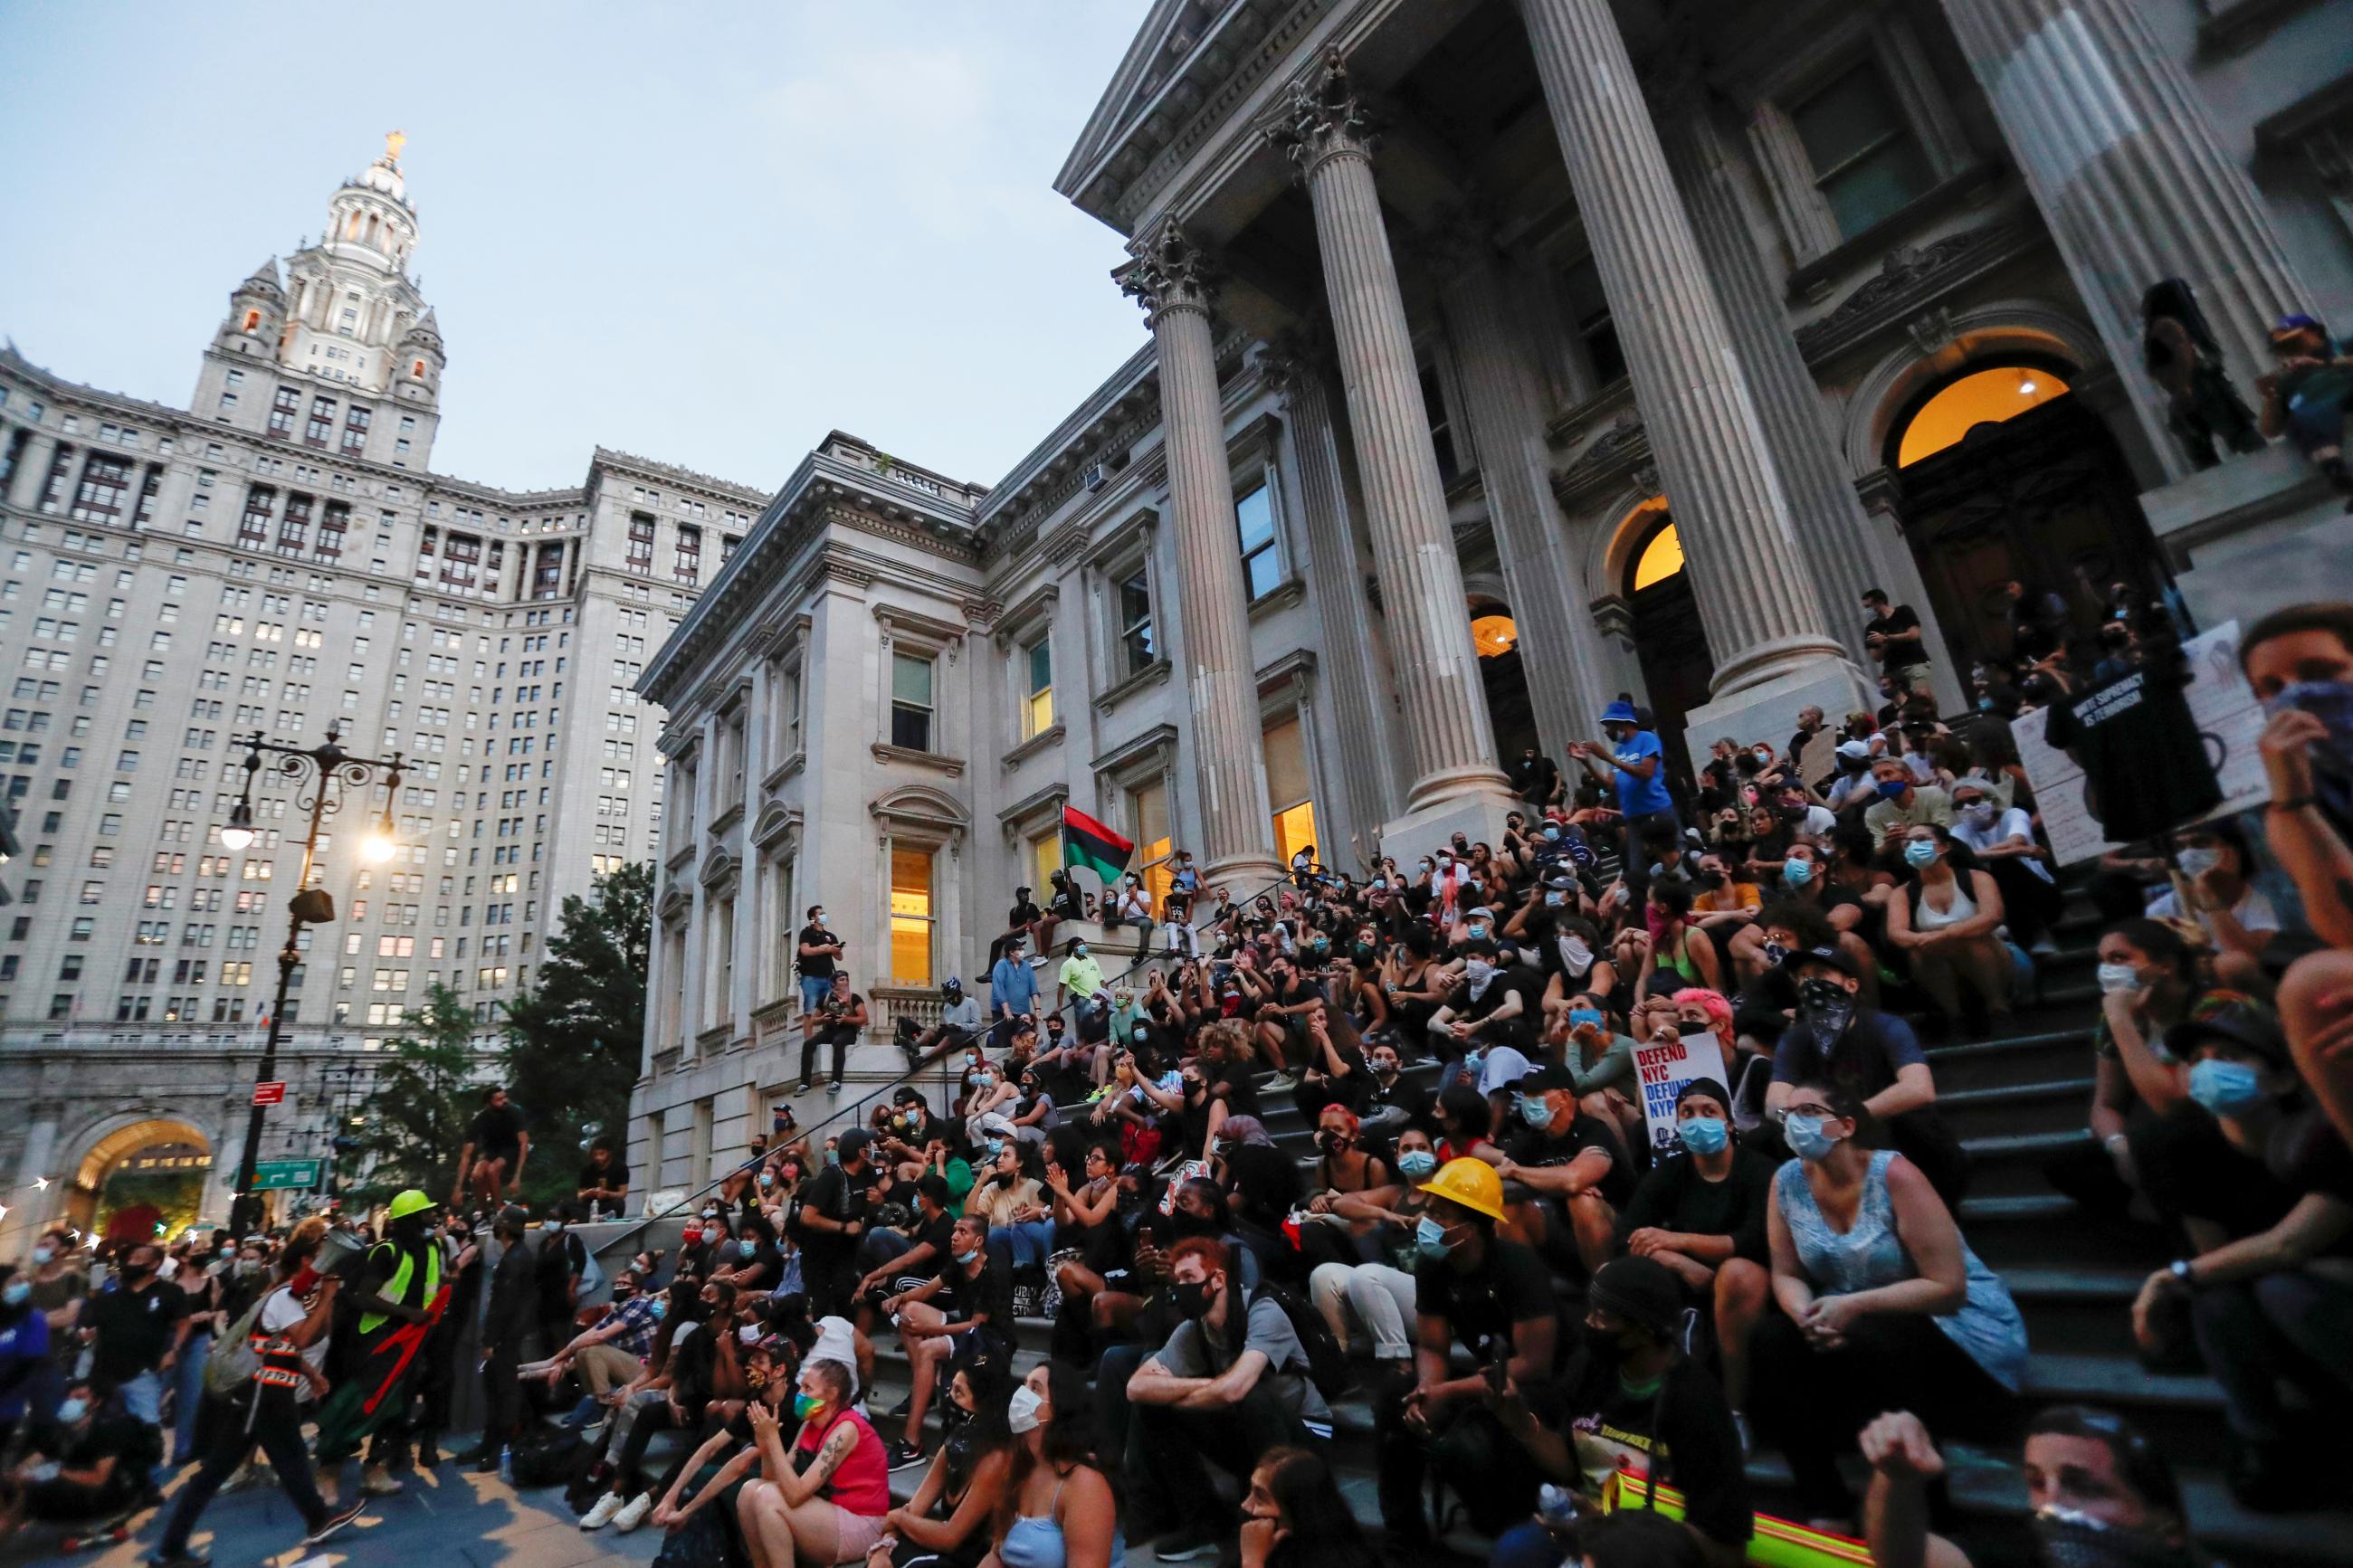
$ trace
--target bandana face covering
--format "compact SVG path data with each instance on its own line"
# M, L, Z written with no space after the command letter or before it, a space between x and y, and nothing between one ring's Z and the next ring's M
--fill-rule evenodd
M2122 1529L2075 1510L2053 1506L2040 1510L2031 1518L2032 1530L2049 1568L2197 1568L2207 1560L2184 1544L2171 1542L2147 1531Z
M1853 1016L1855 998L1833 982L1817 977L1803 981L1799 987L1800 1022L1807 1026L1820 1051L1827 1053L1844 1033Z

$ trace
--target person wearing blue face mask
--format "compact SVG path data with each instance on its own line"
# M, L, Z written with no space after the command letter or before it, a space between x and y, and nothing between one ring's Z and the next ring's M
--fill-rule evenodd
M13 1265L0 1264L0 1449L5 1447L27 1414L27 1391L35 1384L37 1373L45 1366L48 1355L49 1335L46 1314L34 1308L32 1281Z
M1621 858L1629 886L1638 897L1647 886L1647 862L1637 852L1646 834L1655 828L1679 834L1680 826L1666 783L1664 751L1656 733L1643 725L1632 702L1621 700L1609 704L1600 716L1606 741L1599 743L1571 742L1568 752L1597 781L1614 789L1622 820Z
M1855 1448L1861 1429L1891 1405L1913 1411L1937 1436L2006 1442L2028 1356L2024 1322L2002 1281L1968 1248L1946 1205L1918 1169L1893 1150L1877 1149L1870 1114L1852 1095L1815 1075L1793 1084L1783 1134L1798 1158L1776 1171L1767 1217L1775 1310L1763 1316L1750 1339L1751 1409L1759 1438L1778 1446L1788 1459L1803 1518L1851 1521L1855 1509L1838 1469L1838 1457Z
M1369 1336L1376 1363L1399 1373L1408 1373L1412 1353L1411 1324L1417 1314L1414 1276L1424 1261L1416 1233L1430 1201L1419 1189L1440 1165L1430 1136L1420 1127L1408 1127L1396 1141L1394 1179L1372 1190L1332 1195L1328 1210L1358 1228L1358 1241L1367 1261L1319 1263L1310 1273L1309 1295L1344 1350Z
M1504 1139L1506 1159L1495 1168L1506 1184L1506 1200L1527 1238L1551 1266L1571 1276L1598 1269L1616 1250L1616 1213L1632 1194L1631 1159L1616 1130L1579 1107L1576 1074L1567 1067L1554 1065L1519 1079L1514 1104L1524 1130Z
M1493 1386L1485 1368L1495 1368L1549 1419L1559 1408L1553 1383L1562 1346L1557 1303L1548 1272L1533 1247L1496 1234L1504 1215L1503 1184L1493 1166L1473 1156L1449 1160L1417 1188L1428 1202L1415 1226L1416 1333L1412 1379L1375 1393L1377 1487L1382 1517L1400 1562L1427 1557L1431 1534L1422 1499L1424 1473L1435 1464L1481 1532L1495 1535L1533 1512L1540 1480L1527 1452L1504 1431L1485 1400ZM1471 1353L1477 1367L1459 1373L1449 1361L1457 1343Z
M1944 826L1922 823L1906 827L1900 842L1905 879L1898 895L1886 903L1887 942L1907 961L1913 981L1927 994L1940 1019L1948 1025L1963 1018L1963 985L1982 1009L1994 1034L2001 1033L2010 1019L2012 959L2000 932L2007 910L1998 882Z
M946 1247L932 1277L898 1292L881 1303L897 1329L913 1372L913 1390L905 1406L903 1436L891 1448L891 1468L897 1469L921 1462L923 1423L943 1366L965 1344L983 1343L998 1355L1009 1355L1013 1347L1012 1268L1002 1256L992 1256L987 1248L988 1223L977 1215L966 1215L954 1221Z
M2271 796L2262 818L2270 850L2295 884L2307 917L2322 942L2334 949L2353 950L2353 603L2326 602L2288 606L2263 616L2248 628L2239 648L2242 669L2269 716L2259 744Z
M1619 1218L1618 1234L1624 1251L1662 1263L1681 1283L1688 1303L1715 1321L1725 1392L1736 1410L1746 1405L1748 1336L1771 1299L1767 1218L1775 1162L1739 1142L1730 1119L1731 1095L1720 1080L1700 1077L1684 1085L1675 1100L1675 1115L1682 1156L1661 1159L1644 1177Z
M1864 809L1864 824L1883 856L1900 859L1906 830L1916 825L1929 824L1950 828L1954 812L1947 791L1936 785L1915 783L1909 766L1901 757L1883 756L1873 761L1871 772L1876 799Z
M2212 1160L2202 1163L2198 1180L2275 1184L2278 1217L2266 1226L2224 1226L2199 1213L2194 1193L2184 1202L2196 1250L2148 1276L2132 1312L2136 1339L2147 1350L2167 1345L2168 1304L2186 1301L2198 1351L2222 1390L2236 1455L2226 1478L2242 1504L2257 1509L2304 1507L2327 1471L2294 1439L2295 1425L2278 1399L2281 1377L2303 1377L2309 1394L2327 1407L2353 1398L2353 1288L2338 1271L2315 1261L2341 1256L2353 1234L2353 1159L2311 1106L2276 1020L2258 1004L2240 1003L2212 1010L2168 1030L2163 1042L2197 1109L2182 1112L2217 1126L2235 1172ZM2316 1370L2328 1381L2316 1388L2308 1375Z

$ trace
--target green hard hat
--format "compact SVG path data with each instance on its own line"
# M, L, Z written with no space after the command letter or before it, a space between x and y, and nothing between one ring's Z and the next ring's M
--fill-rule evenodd
M429 1210L437 1206L436 1203L419 1189L408 1189L398 1194L391 1200L387 1213L388 1220L397 1220L408 1215Z

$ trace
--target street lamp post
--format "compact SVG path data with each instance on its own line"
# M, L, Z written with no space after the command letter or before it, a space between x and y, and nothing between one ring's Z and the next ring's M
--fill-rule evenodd
M384 770L387 790L385 811L363 849L369 859L382 863L393 855L394 804L406 764L397 750L388 761L352 756L338 743L339 721L330 723L328 736L321 745L307 750L269 742L257 730L248 742L243 791L219 837L225 848L243 851L254 839L252 797L255 776L267 765L311 793L301 803L309 816L296 889L289 900L290 920L285 943L278 954L278 980L244 1140L230 1225L232 1235L248 1235L258 1215L257 1176L266 1107L260 1102L258 1085L273 1081L293 972L301 961L300 941L305 927L331 922L336 918L332 898L322 889L310 887L322 826L340 809L343 790L367 786Z

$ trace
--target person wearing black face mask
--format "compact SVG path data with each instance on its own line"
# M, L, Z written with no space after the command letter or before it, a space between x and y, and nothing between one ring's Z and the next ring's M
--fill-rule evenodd
M1170 1298L1184 1321L1128 1380L1125 1392L1133 1409L1127 1458L1129 1496L1137 1518L1155 1523L1187 1516L1192 1520L1157 1549L1162 1560L1176 1560L1231 1538L1239 1521L1218 1513L1204 1459L1244 1479L1270 1449L1332 1434L1331 1412L1308 1375L1308 1356L1285 1311L1271 1297L1244 1294L1226 1246L1202 1237L1181 1241L1169 1252Z
M1766 1102L1768 1122L1759 1136L1771 1137L1797 1084L1827 1080L1854 1095L1883 1130L1889 1145L1917 1165L1949 1209L1957 1209L1967 1185L1967 1155L1935 1108L1936 1088L1927 1059L1909 1025L1895 1016L1860 1005L1861 982L1853 962L1841 947L1809 949L1790 955L1787 965L1797 981L1798 1016L1778 1039Z
M1678 1489L1686 1499L1685 1522L1706 1564L1735 1568L1745 1560L1754 1519L1738 1434L1728 1405L1712 1376L1683 1356L1678 1342L1683 1303L1672 1273L1651 1258L1615 1258L1595 1275L1588 1299L1583 1341L1565 1376L1566 1409L1556 1426L1540 1423L1511 1384L1485 1396L1505 1429L1525 1447L1546 1477L1568 1486L1587 1503L1598 1507L1602 1488L1622 1468ZM1558 1554L1543 1522L1517 1525L1496 1542L1492 1561L1499 1564L1555 1561Z

